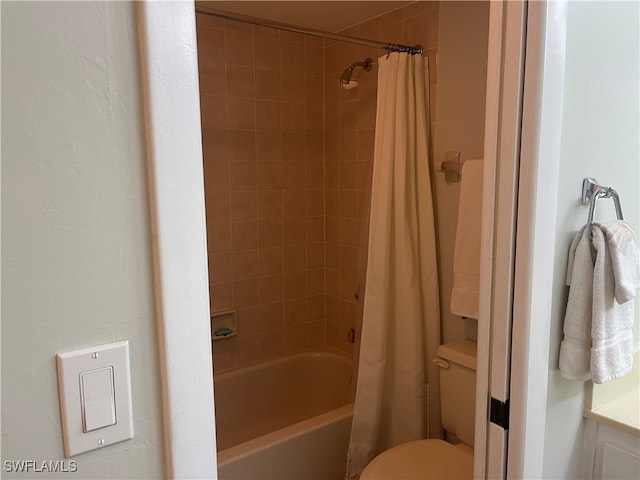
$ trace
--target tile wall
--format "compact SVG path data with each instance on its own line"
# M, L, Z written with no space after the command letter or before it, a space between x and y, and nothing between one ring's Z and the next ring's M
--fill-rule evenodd
M326 343L351 354L353 346L346 341L347 330L356 326L357 306L354 296L362 277L357 271L369 192L375 121L376 68L360 76L358 88L342 90L337 79L347 66L368 56L376 59L382 51L197 14L197 20L211 307L212 314L236 310L239 335L214 342L214 363L216 372L259 362L290 351ZM349 29L346 34L399 43L422 43L434 67L437 48L438 2L417 2ZM435 67L430 75L432 108L435 112Z

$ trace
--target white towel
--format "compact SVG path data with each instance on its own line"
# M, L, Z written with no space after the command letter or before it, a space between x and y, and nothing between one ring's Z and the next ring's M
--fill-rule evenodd
M564 337L560 349L560 373L565 378L584 381L591 378L594 383L604 383L625 375L631 368L633 357L633 341L632 330L634 315L634 298L640 285L640 256L636 236L626 223L617 221L592 225L593 241L589 240L585 227L577 233L570 247L567 272L567 283L570 287L563 329Z
M591 321L592 313L593 287L593 264L591 252L591 242L588 237L585 227L582 227L575 236L570 247L566 280L566 284L570 287L563 328L564 338L561 342L559 362L561 376L568 379L584 381L590 378Z
M453 267L453 283L450 307L452 314L478 319L479 295L480 247L482 192L483 170L483 160L479 160L468 160L463 163L458 212Z
M591 334L592 339L591 358L591 377L594 383L600 384L622 377L631 370L633 359L633 338L634 304L633 299L640 284L640 270L637 240L631 228L624 222L617 221L593 225L593 246L597 253L594 269L593 282L593 298Z

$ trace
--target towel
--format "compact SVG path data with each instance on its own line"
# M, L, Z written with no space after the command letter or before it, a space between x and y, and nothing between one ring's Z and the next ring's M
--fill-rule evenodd
M479 303L480 240L481 226L483 160L468 160L463 163L454 254L453 269L453 285L451 295L450 309L452 314L477 319Z
M596 257L593 276L593 298L591 335L592 339L590 372L593 382L599 384L614 380L623 376L631 370L633 359L633 338L634 304L633 300L640 285L640 267L637 240L631 228L624 222L616 221L593 225L593 246L596 251Z
M563 329L564 336L560 349L560 373L564 378L583 381L591 378L594 383L604 383L623 376L630 371L633 359L633 341L634 299L640 284L640 254L635 234L626 222L616 221L592 225L593 240L589 240L585 226L576 234L569 250L567 274L567 283L570 287Z
M570 287L563 328L564 337L561 343L559 362L561 376L571 380L585 381L590 378L591 321L592 313L593 287L593 273L594 269L591 251L591 242L587 234L586 227L582 227L575 236L570 246L566 279L566 284Z

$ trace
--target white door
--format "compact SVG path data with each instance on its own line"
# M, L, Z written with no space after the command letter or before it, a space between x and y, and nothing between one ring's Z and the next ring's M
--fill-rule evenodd
M516 210L517 206L524 55L527 6L526 2L491 2L489 31L487 93L485 124L485 159L480 300L480 316L478 328L478 351L476 420L474 478L504 478L506 474L509 412L511 337L516 230Z

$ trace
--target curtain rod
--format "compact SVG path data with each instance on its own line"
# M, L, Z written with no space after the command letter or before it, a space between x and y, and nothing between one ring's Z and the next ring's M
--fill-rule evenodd
M389 52L403 52L411 54L423 54L423 48L421 45L409 46L398 44L388 43L349 36L308 28L301 27L276 21L230 12L220 10L206 6L196 4L196 12L204 14L255 25L275 28L292 32L356 44L387 50Z

